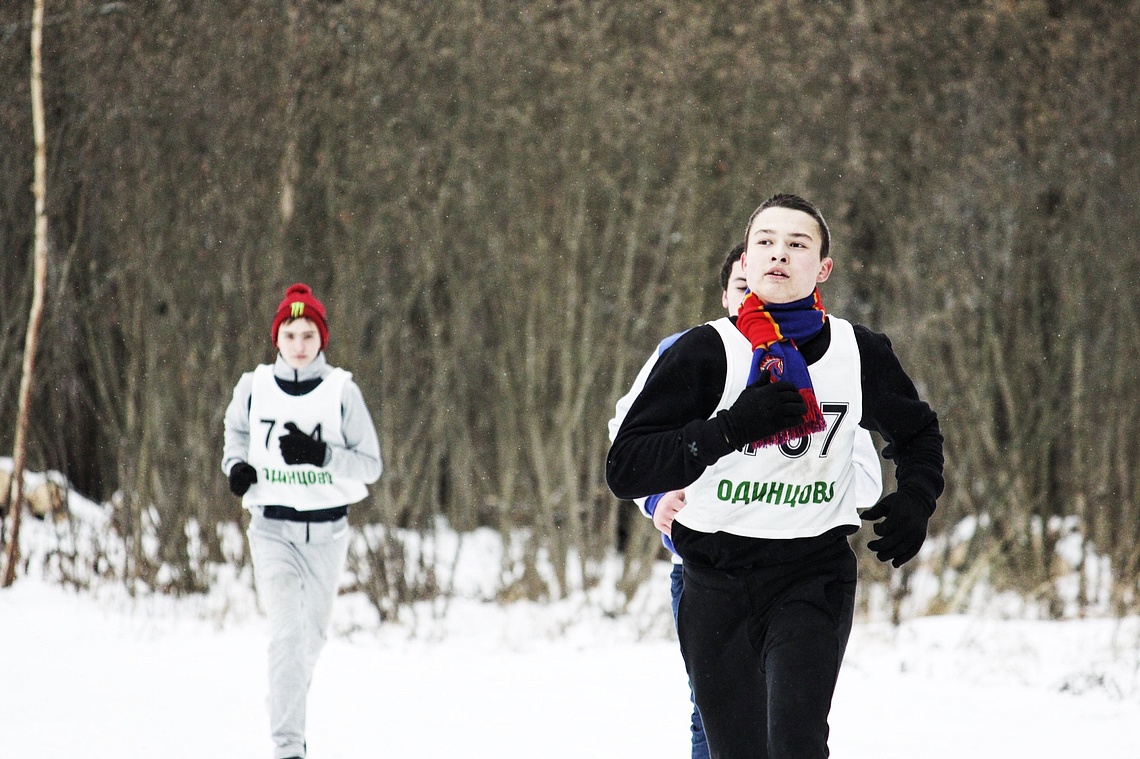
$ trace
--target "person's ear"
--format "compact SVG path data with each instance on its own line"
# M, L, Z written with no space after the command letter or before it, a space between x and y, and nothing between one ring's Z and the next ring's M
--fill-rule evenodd
M820 269L817 275L817 283L823 283L828 279L833 268L833 258L827 257L821 261Z

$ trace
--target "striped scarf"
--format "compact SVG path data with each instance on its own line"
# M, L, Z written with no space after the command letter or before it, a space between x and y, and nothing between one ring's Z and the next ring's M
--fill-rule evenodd
M765 446L777 445L824 430L826 424L815 395L807 365L797 346L818 335L827 317L817 287L810 296L793 302L780 304L764 304L755 293L749 292L740 308L736 326L752 346L753 353L748 385L754 384L766 371L770 381L788 380L797 387L807 406L807 411L801 424L753 443L753 449Z

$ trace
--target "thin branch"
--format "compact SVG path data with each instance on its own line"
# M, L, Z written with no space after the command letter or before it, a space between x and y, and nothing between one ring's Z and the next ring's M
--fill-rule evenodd
M96 16L106 16L115 13L126 13L129 9L129 3L123 2L109 2L99 6L77 11L59 14L44 18L40 28L60 24L78 18ZM10 24L0 29L0 42L7 42L9 38L21 31L32 31L34 24L33 20Z

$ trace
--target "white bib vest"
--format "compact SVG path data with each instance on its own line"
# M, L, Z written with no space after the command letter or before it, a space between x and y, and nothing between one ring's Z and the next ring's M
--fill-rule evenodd
M706 469L698 480L686 488L686 505L675 519L693 530L709 533L720 531L748 537L778 539L815 536L841 525L859 526L854 484L855 476L852 458L856 430L862 415L860 355L851 323L830 315L831 341L824 356L808 368L827 426L825 430L783 445L731 452ZM727 362L725 389L715 413L731 406L746 386L753 352L748 341L727 317L709 323L719 332L725 347Z
M277 505L288 506L300 511L321 509L357 503L368 494L364 482L335 475L326 468L307 464L287 465L281 455L279 438L288 433L285 423L292 422L304 433L313 434L319 427L319 433L313 436L331 445L345 446L341 425L341 400L345 383L352 374L337 367L312 391L302 396L293 396L283 391L273 377L273 365L260 365L254 370L250 410L249 464L257 470L258 480L243 497L243 506Z

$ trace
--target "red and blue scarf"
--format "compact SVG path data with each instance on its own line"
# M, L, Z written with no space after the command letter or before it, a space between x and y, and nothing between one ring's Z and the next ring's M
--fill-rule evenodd
M753 443L753 448L780 444L824 430L826 426L811 380L807 365L797 346L818 335L826 321L826 312L823 306L818 288L810 296L790 303L766 304L754 293L749 292L741 305L736 325L753 348L752 362L748 380L749 385L759 380L766 371L771 381L788 380L797 387L807 406L807 411L801 424Z

